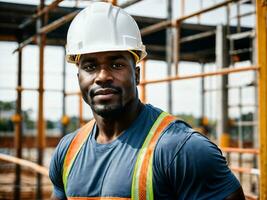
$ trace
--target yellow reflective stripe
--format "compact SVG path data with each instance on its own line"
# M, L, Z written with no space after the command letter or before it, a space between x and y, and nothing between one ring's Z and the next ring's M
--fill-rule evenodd
M152 156L150 158L148 170L147 175L148 173L147 177L147 181L146 183L147 191L146 189L147 193L146 193L147 195L146 196L148 200L152 200L154 199L153 186L153 177L152 179L153 175L153 155L155 154L152 154Z
M141 169L147 149L152 138L157 128L165 117L166 116L169 114L165 112L162 112L157 119L150 130L138 154L137 159L134 170L132 185L132 192L131 190L132 199L137 200L139 200L139 184Z
M71 200L131 200L131 198L117 197L69 197L66 199Z
M169 124L177 119L173 116L167 113L163 113L161 117L161 114L151 129L151 133L148 134L153 136L151 138L149 135L149 143L144 146L145 150L145 155L146 156L137 158L143 159L139 162L137 163L141 163L138 167L140 168L140 171L138 175L138 169L135 168L137 172L135 177L133 177L133 180L139 183L131 186L134 187L138 187L132 191L139 192L134 194L133 199L136 200L136 199L143 200L153 200L154 198L153 187L153 156L156 145L159 138L163 132L169 125Z

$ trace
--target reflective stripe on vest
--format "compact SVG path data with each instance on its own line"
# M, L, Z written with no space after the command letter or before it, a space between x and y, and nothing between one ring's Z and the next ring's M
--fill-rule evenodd
M162 112L154 123L149 132L140 150L139 151L134 170L131 193L131 199L136 200L153 200L153 182L152 178L153 174L153 153L158 140L161 134L168 125L176 119L175 117L165 112ZM93 128L95 121L93 120L84 125L80 130L73 139L65 156L63 167L63 182L65 191L66 193L67 186L68 176L75 160L81 148L87 139ZM68 200L78 200L82 199L94 200L108 199L113 200L125 200L130 198L110 197L68 197Z
M92 120L90 121L82 127L81 128L75 136L70 145L65 156L63 167L63 179L64 189L66 193L68 176L74 161L76 158L81 148L85 142L93 128L95 121L96 120Z
M134 171L132 186L131 196L133 200L152 200L154 199L153 186L153 179L152 181L153 173L153 155L155 147L159 138L161 134L168 125L176 119L175 117L165 112L162 112L153 125L148 134L139 152L135 166Z
M71 200L131 200L131 198L115 197L69 197L66 199Z

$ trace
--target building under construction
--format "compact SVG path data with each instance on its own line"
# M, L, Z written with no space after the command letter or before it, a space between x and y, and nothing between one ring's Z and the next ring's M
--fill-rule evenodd
M201 0L196 1L174 0L151 1L147 0L108 0L113 4L126 9L133 8L138 11L144 8L142 3L155 4L164 3L165 7L160 8L167 15L163 18L133 15L141 31L143 42L147 49L148 55L141 65L141 82L138 87L141 102L150 103L149 90L156 86L158 91L163 88L166 93L166 110L173 114L182 113L174 107L179 103L175 98L176 93L181 92L175 90L174 84L178 82L198 80L199 93L196 104L199 108L200 115L192 125L202 133L211 138L222 150L230 167L242 185L247 199L267 200L267 0L214 0L209 2ZM46 88L44 83L45 77L45 46L59 47L65 52L67 30L71 21L82 8L88 4L90 0L56 0L50 1L40 0L39 4L24 4L12 2L0 2L0 43L13 44L12 52L17 61L13 75L16 79L16 86L10 86L6 74L1 76L0 93L0 199L49 199L53 188L48 177L48 167L52 152L62 136L68 133L73 119L76 129L88 120L79 90L75 91L69 90L66 86L68 78L64 52L57 59L62 61L60 78L62 87ZM62 95L59 102L61 109L58 126L54 127L52 135L48 126L49 122L45 116L45 96L48 92ZM28 46L34 46L36 56L29 58L35 62L35 70L33 76L38 77L37 86L32 86L23 82L25 70L23 53ZM31 92L35 94L37 110L35 120L27 122L32 124L31 135L25 124L30 116L25 117L23 95ZM167 74L156 79L148 74L150 60L164 63L162 70ZM224 18L222 23L215 24L205 23L204 16L218 12L218 17ZM199 69L198 73L183 73L182 67L185 62L195 63ZM73 109L77 111L77 115L75 119L68 114L68 101L72 97L78 105ZM4 102L8 91L13 92L15 97L10 105ZM0 67L0 73L10 70L1 56ZM189 10L192 4L197 5L196 11ZM242 80L233 85L231 80ZM250 25L245 24L247 20L253 21ZM245 78L244 73L249 73L249 79Z

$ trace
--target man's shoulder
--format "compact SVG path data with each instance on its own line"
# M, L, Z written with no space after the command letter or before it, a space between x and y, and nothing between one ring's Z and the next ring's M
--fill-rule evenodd
M49 174L50 178L54 184L60 185L62 184L61 179L62 173L63 164L65 157L67 151L71 142L75 135L76 135L77 131L71 133L66 135L61 139L56 148L51 159L49 170Z
M66 136L62 137L58 145L59 148L68 148L68 147L73 139L76 135L78 132L78 130L75 131L65 135Z
M77 130L73 132L68 134L63 137L62 137L57 146L55 150L53 155L54 159L58 158L56 159L61 163L63 162L65 155L72 141L76 134L77 134L78 130Z
M157 143L155 150L155 160L166 163L166 167L171 163L174 158L179 156L183 152L191 152L192 155L198 155L196 151L208 151L212 148L216 148L218 147L209 140L209 139L202 135L192 128L185 122L181 120L176 121L171 123L165 130L162 134Z
M167 152L173 154L177 154L187 141L192 135L195 131L186 123L185 122L180 120L175 120L177 121L172 122L164 131L161 135L157 143L157 145L155 151L162 151Z

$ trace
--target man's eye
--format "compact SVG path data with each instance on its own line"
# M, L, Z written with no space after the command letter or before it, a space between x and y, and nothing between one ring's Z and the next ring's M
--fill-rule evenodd
M93 71L98 67L94 64L84 64L83 66L82 64L82 69L89 72L92 71Z
M112 68L117 69L123 68L125 66L123 64L115 63L117 64L112 64Z

